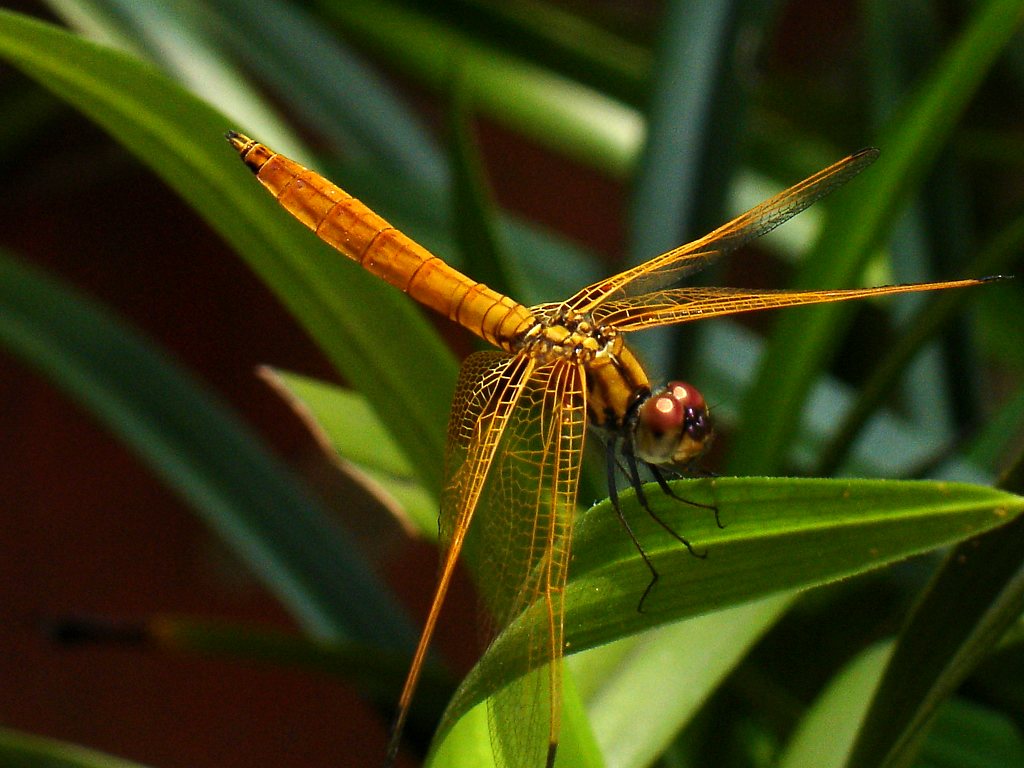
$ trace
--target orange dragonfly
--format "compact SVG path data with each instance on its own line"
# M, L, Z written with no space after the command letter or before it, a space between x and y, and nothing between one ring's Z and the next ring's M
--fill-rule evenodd
M466 535L475 514L481 518L481 543L494 567L480 587L497 631L536 601L543 601L546 621L527 638L528 673L490 699L492 741L502 765L552 768L560 731L563 603L586 426L598 427L607 441L610 496L619 510L613 472L621 455L632 485L640 492L639 466L649 469L664 491L671 494L661 470L682 470L702 456L714 435L706 403L695 387L677 381L655 388L627 344L624 334L647 328L771 308L849 300L879 295L970 286L983 279L834 290L798 291L676 286L681 278L774 229L855 176L877 158L877 149L863 149L796 184L701 238L585 288L564 301L528 307L465 276L389 225L369 208L321 176L240 133L226 135L247 166L288 211L345 256L494 345L498 350L469 355L461 369L450 417L440 527L443 558L432 603L398 705L385 763L393 764L413 693Z

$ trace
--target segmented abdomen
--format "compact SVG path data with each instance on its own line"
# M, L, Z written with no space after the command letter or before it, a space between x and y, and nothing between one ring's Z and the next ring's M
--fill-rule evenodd
M509 350L511 339L534 323L533 315L525 306L467 277L400 232L362 203L320 175L240 134L230 133L228 139L260 181L290 213L340 252L425 305L445 315L496 346Z

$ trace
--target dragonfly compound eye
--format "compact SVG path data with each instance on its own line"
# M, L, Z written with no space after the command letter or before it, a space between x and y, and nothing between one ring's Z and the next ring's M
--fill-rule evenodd
M634 437L636 456L652 464L682 466L691 462L702 454L710 442L712 428L704 399L698 390L685 382L672 381L665 388L654 393L642 404L639 410Z

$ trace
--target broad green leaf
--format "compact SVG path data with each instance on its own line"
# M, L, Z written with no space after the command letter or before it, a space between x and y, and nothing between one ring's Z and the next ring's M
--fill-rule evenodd
M789 590L812 587L866 572L1001 525L1024 509L1024 498L985 487L949 483L854 480L842 481L769 478L720 478L713 480L675 482L674 489L684 499L716 505L725 528L719 531L710 512L681 503L654 491L648 494L653 512L708 554L704 561L692 557L645 513L630 494L624 497L623 510L661 577L639 613L637 603L650 581L648 574L606 501L589 510L579 518L574 536L574 559L566 594L566 648L573 653L664 623L706 613ZM543 602L532 605L501 634L464 682L445 718L449 723L525 669L523 634L533 622L544 622Z
M356 637L392 645L397 638L411 639L411 629L401 620L401 611L371 573L352 541L285 466L264 449L261 440L226 407L151 344L97 306L5 256L0 261L0 342L76 400L147 462L225 540L310 631L321 637Z
M490 735L489 716L485 703L480 703L463 716L433 745L426 765L430 768L485 768L508 765L500 758L495 756ZM606 765L583 708L568 670L563 670L563 693L562 730L554 768L602 768Z
M353 385L365 393L432 493L440 489L445 422L456 373L454 359L414 306L398 292L341 257L290 218L254 180L221 137L230 126L225 118L148 66L125 55L80 39L55 27L0 10L0 55L96 121L162 177L231 243L291 311Z
M144 768L141 764L128 761L65 742L40 737L5 728L0 728L0 763L9 768Z
M950 134L967 103L1024 18L1024 8L1018 0L991 0L979 6L967 29L939 61L934 70L878 142L883 150L882 159L841 193L842 212L831 219L796 282L797 287L837 287L849 284L859 274L872 250L897 215L908 192L918 184ZM729 470L740 474L771 472L783 466L795 423L799 422L806 395L842 331L849 311L836 305L782 312L754 385L748 391L743 407L742 430L734 443ZM764 409L764 392L772 392L772 408Z
M492 749L487 708L485 703L481 702L464 715L446 735L444 739L432 747L427 763L428 768L489 768L499 765Z

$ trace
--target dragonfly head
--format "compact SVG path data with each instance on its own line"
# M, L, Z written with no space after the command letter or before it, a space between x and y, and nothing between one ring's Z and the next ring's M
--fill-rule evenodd
M673 465L678 468L684 467L700 457L710 445L713 435L712 426L706 403L701 393L690 384L679 381L671 381L664 387L653 392L639 407L633 439L635 455L639 458L653 465Z

